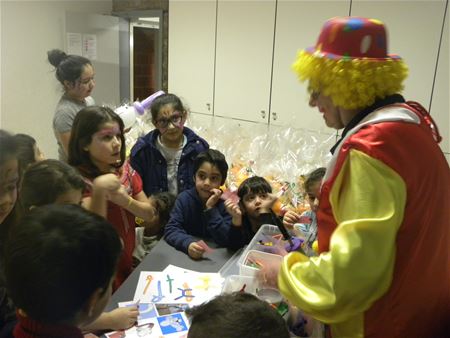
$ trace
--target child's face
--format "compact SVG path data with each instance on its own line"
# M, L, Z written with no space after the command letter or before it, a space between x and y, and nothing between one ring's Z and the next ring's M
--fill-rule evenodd
M91 161L95 164L100 171L104 172L108 172L111 166L121 161L121 153L120 153L122 145L120 128L117 122L106 122L100 126L99 131L92 135L91 143L84 149L89 152Z
M5 220L12 210L16 202L17 198L17 187L19 178L18 171L18 163L16 159L10 159L3 164L0 168L0 225Z
M57 204L72 204L81 205L82 199L82 190L73 189L69 189L69 190L58 196L54 203Z
M98 318L101 314L108 303L111 297L112 291L112 285L114 280L114 276L112 277L110 281L106 290L105 291L104 289L102 293L99 293L97 289L95 292L95 301L92 305L92 307L89 312L88 317L85 323L82 323L82 325L86 325L92 322Z
M320 196L320 191L321 181L318 181L311 184L310 189L311 190L307 191L307 196L310 207L312 211L316 212L318 208L318 200Z
M182 136L184 124L186 120L186 112L175 111L172 104L167 104L161 107L158 113L157 117L153 122L156 128L160 131L161 137L163 144L168 143L170 144L175 142L179 142Z
M261 212L267 212L271 206L269 205L272 201L272 200L267 192L266 193L260 192L262 193L255 193L251 192L247 194L242 198L242 203L244 208L244 212L246 213L248 217L254 219L258 218Z
M94 71L92 65L86 64L83 69L83 71L79 79L78 79L73 83L66 81L65 82L66 91L70 96L75 98L81 101L85 99L86 97L90 96L95 86L94 75Z
M206 202L212 194L211 189L219 189L222 181L222 176L218 168L212 164L208 162L204 162L198 169L194 177L196 189L202 201Z

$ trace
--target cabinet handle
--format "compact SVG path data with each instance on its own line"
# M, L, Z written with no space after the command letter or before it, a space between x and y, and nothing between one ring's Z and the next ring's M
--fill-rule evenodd
M261 110L261 116L264 120L266 117L266 115L265 110Z
M277 113L275 112L272 113L273 119L275 122L277 119Z
M211 109L211 104L210 103L206 103L207 109L209 112Z

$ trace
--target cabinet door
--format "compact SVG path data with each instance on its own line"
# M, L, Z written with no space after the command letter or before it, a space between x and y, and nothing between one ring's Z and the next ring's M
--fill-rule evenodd
M192 112L212 114L213 110L214 64L215 40L216 10L216 1L169 1L169 52L168 83L169 91L183 98Z
M334 16L345 16L349 14L350 1L302 1L278 0L275 45L272 90L271 111L270 124L295 127L328 133L334 133L331 129L327 127L317 109L309 107L308 102L307 83L299 83L296 75L292 69L298 51L308 47L314 46L325 21Z
M275 0L242 1L218 0L216 56L215 97L214 115L267 123L269 110L270 92L275 12Z
M403 93L406 99L420 102L424 107L429 108L434 75L445 6L445 0L431 1L403 1L393 0L383 1L381 6L380 1L353 0L352 15L370 17L381 20L386 24L388 33L388 43L389 53L397 54L401 56L409 67L409 75L405 82L405 89Z

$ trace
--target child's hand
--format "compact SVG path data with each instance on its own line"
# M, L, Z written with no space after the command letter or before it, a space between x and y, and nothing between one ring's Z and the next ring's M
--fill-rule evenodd
M258 272L257 274L257 278L258 278L262 285L275 288L278 288L278 274L280 270L282 262L281 260L276 260L272 261L265 261L264 264Z
M188 250L188 254L191 258L196 259L201 259L205 251L203 247L201 246L196 242L193 242L189 245Z
M226 210L232 217L232 224L235 226L241 226L242 224L242 211L239 205L236 203L231 199L227 199L224 203Z
M261 201L260 212L261 213L265 213L270 211L275 203L278 199L279 198L275 195L271 193L268 193L266 198Z
M292 229L295 223L297 223L300 217L300 215L295 212L291 210L288 210L285 214L283 218L283 222L284 226L290 229Z
M117 176L111 173L107 174L101 175L94 179L93 184L93 188L98 191L101 191L107 194L117 191L121 185L121 183Z
M213 208L217 203L219 200L222 193L223 192L219 189L212 188L210 192L212 193L212 194L206 202L206 208L209 209Z
M110 318L111 326L109 329L116 330L121 330L128 329L136 323L139 313L138 306L131 306L127 307L123 307L117 308L110 312L108 314Z
M129 205L130 199L131 198L128 194L124 186L120 184L120 187L115 191L109 194L109 200L114 203L124 208L125 208Z

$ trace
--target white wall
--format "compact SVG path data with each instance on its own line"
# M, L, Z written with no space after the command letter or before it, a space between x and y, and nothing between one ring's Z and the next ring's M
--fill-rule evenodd
M22 132L34 136L47 157L56 158L57 154L56 142L52 130L52 119L55 107L62 92L61 86L55 77L54 68L47 62L47 51L56 48L64 50L65 15L66 11L96 14L110 14L112 9L112 0L92 1L22 1L16 0L10 1L0 0L0 6L1 28L0 32L1 38L1 81L0 128L16 133Z

